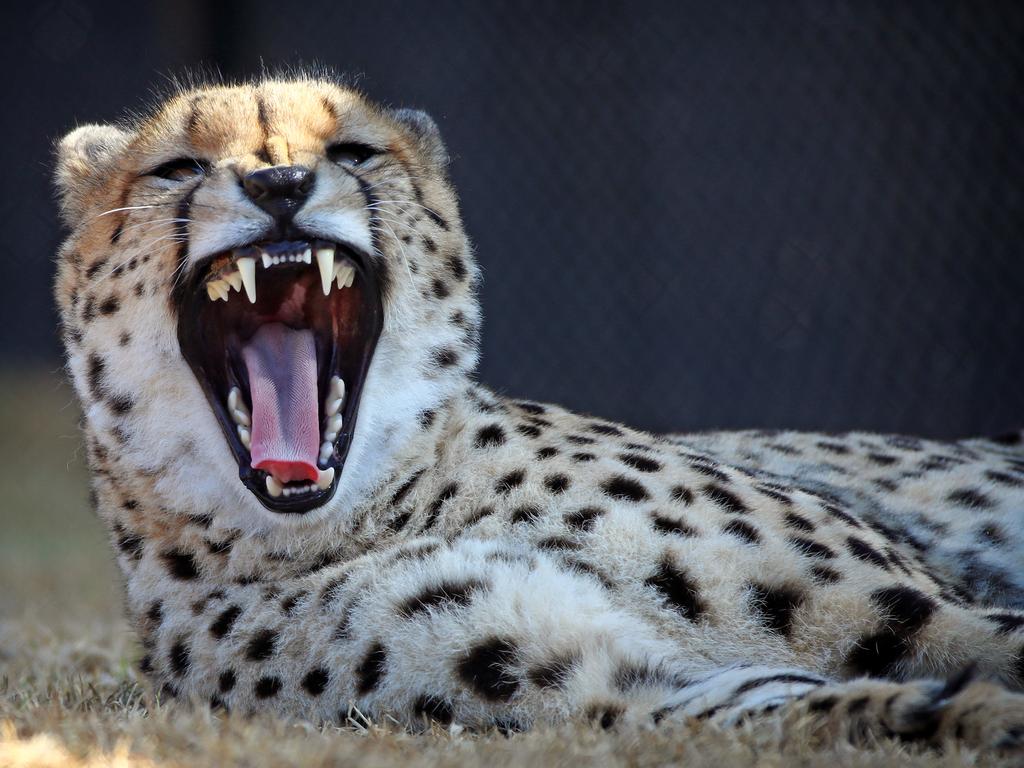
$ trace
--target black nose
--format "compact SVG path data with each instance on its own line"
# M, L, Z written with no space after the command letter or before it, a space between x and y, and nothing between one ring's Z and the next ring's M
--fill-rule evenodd
M313 171L303 166L275 166L251 172L243 178L242 184L247 194L254 203L280 221L292 218L305 202L313 188L315 177Z

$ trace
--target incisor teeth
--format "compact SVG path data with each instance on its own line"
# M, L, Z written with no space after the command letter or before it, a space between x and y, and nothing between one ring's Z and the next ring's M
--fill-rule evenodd
M273 263L273 257L263 251L262 256L262 262L264 268L269 268Z
M323 490L327 490L333 482L335 474L335 469L332 467L325 470L320 470L318 476L316 483L317 487Z
M326 296L330 294L331 284L334 274L334 248L329 246L316 249L316 257L321 278L323 294Z
M311 264L312 253L310 248L306 248L299 257L303 262L307 264Z
M237 428L238 437L246 449L251 451L251 435L250 431L246 426L238 425Z
M256 297L255 259L252 257L242 257L237 260L236 265L238 267L240 279L245 289L245 291L250 303L256 303Z
M281 496L284 490L282 485L277 482L271 475L267 475L266 480L266 487L267 491L271 497L277 498Z

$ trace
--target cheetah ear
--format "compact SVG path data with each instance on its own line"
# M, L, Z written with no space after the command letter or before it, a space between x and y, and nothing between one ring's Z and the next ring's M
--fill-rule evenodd
M115 126L90 124L75 128L56 144L56 164L54 179L60 202L62 219L69 226L73 226L79 222L93 195L105 179L114 162L133 135Z
M440 130L432 117L422 110L404 108L390 111L390 117L410 131L417 143L421 152L440 168L447 167L449 160L449 155L440 134Z

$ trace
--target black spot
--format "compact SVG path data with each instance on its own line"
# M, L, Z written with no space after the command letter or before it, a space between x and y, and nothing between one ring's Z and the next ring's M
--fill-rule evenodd
M700 461L693 461L690 465L693 470L724 483L730 482L729 476L714 466Z
M425 717L444 725L450 724L454 717L452 703L445 699L427 695L424 695L417 698L413 705L413 712L416 717Z
M550 551L575 551L581 549L581 544L575 540L560 536L550 536L536 542L536 546L540 549Z
M473 597L474 593L484 588L484 584L477 580L470 579L462 582L446 581L423 590L415 596L409 598L398 607L398 612L406 618L412 618L416 613L426 612L433 607L453 605L465 606L469 604Z
M171 671L177 676L181 676L187 672L190 661L190 649L187 643L182 639L178 639L170 649L169 660Z
M525 437L533 438L537 438L541 436L542 432L539 427L529 424L518 424L515 430Z
M569 435L565 438L567 442L579 445L590 445L595 443L596 441L592 438L580 435Z
M672 501L682 503L688 506L693 503L695 497L693 492L688 488L681 485L675 485L670 492L670 497Z
M432 290L435 297L439 299L444 299L450 295L450 290L447 284L443 280L435 278L432 282Z
M98 400L103 398L104 390L104 382L105 364L102 358L94 353L89 355L87 366L87 377L89 389L93 397Z
M649 494L645 487L636 480L623 476L615 475L601 482L601 490L609 497L620 500L634 502L641 502L649 499Z
M585 711L585 717L588 722L599 727L604 730L608 730L612 728L624 711L620 705L612 704L595 704L587 707Z
M444 503L456 495L458 491L459 487L457 483L452 482L443 488L437 497L432 503L430 507L424 524L422 530L427 530L433 526Z
M197 578L198 574L198 567L194 555L191 553L176 549L161 554L161 558L164 562L171 576L176 579L183 580L192 580Z
M476 694L489 701L508 701L520 687L520 681L510 668L516 657L516 648L513 642L506 638L492 636L472 648L468 654L457 663L456 672L462 682L473 689Z
M526 412L536 415L540 415L546 413L546 409L540 404L528 401L517 401L515 406Z
M142 557L144 541L142 537L133 532L127 531L122 528L114 528L118 534L117 543L117 547L126 555L134 560L138 560Z
M376 688L385 671L387 662L387 653L381 642L376 642L367 653L356 669L357 683L357 692L361 695L365 695Z
M542 689L555 689L563 687L571 674L578 658L577 654L564 654L552 658L527 670L527 676L531 683Z
M259 699L264 699L271 698L277 695L282 687L282 682L279 677L271 676L264 676L257 680L253 690L255 695Z
M99 271L105 267L107 263L107 257L102 257L88 267L85 272L85 277L88 279L92 279Z
M805 599L803 594L792 588L783 586L774 586L754 583L749 586L750 609L757 616L767 629L778 633L786 637L790 635L792 628L793 615Z
M418 415L417 420L421 429L426 430L432 426L436 418L436 411L429 409L423 411Z
M885 625L895 633L902 633L906 634L918 632L931 618L937 607L936 602L920 591L906 586L896 586L876 590L871 595L871 600L885 616Z
M504 444L506 440L506 436L504 431L501 426L495 423L482 428L477 432L475 440L475 447L480 448L495 447Z
M424 470L422 469L416 472L401 485L391 498L391 506L398 506L405 498L423 474Z
M847 548L851 555L858 559L888 570L890 566L885 557L870 545L861 539L853 536L847 537Z
M577 530L588 531L591 529L598 518L605 514L605 510L595 507L585 507L578 510L566 513L563 519L566 525Z
M816 443L816 446L821 449L839 455L843 455L848 454L850 449L845 445L838 443L821 441Z
M738 514L745 514L749 512L748 508L737 496L717 485L713 484L708 484L701 490L705 497L717 504L728 512Z
M328 684L329 680L329 673L326 668L320 667L310 671L302 678L301 685L306 692L312 696L318 696L324 691Z
M636 454L630 454L624 453L617 455L620 461L638 471L646 473L656 472L662 470L662 465L658 462L647 457Z
M225 540L217 542L213 541L206 541L209 554L224 555L229 554L234 542L234 538L229 538Z
M228 669L220 674L218 681L218 688L220 693L225 694L229 692L233 689L237 682L235 673L232 669Z
M758 544L760 541L760 534L753 526L741 520L733 519L727 522L722 528L722 532L728 534L733 535L751 544Z
M535 523L541 516L541 510L537 507L533 505L524 505L513 509L510 519L513 524L524 523Z
M594 423L587 426L589 430L598 434L614 436L621 436L623 433L619 428L611 424L599 423Z
M269 658L274 654L276 645L278 638L278 633L274 630L268 629L264 629L257 632L251 639L246 649L246 658L251 661L263 661Z
M281 609L286 615L290 615L295 608L297 604L308 596L308 592L304 590L300 590L285 598L281 603Z
M587 452L578 452L571 454L570 459L576 463L588 463L593 461L597 458L595 454Z
M494 507L486 506L478 509L466 518L463 522L463 527L468 527L491 515L496 511Z
M461 282L467 277L467 270L463 260L458 254L452 254L447 258L448 267L456 281Z
M827 514L836 519L854 528L861 528L862 524L855 518L834 504L824 504L822 507Z
M987 495L976 489L968 488L956 489L947 495L947 500L951 502L965 507L986 509L995 506L993 501Z
M434 349L431 356L435 366L439 368L446 368L454 366L458 361L458 355L454 350L448 347Z
M536 452L537 459L542 460L550 458L558 454L559 452L557 448L551 447L543 447Z
M158 625L162 622L162 602L159 600L155 600L151 605L146 614L147 619L151 622Z
M684 537L693 537L697 536L697 531L693 528L685 523L657 513L652 513L651 517L654 528L660 532L666 534L676 535Z
M98 307L100 314L107 316L116 313L120 307L119 299L115 296L112 295L105 299Z
M813 532L817 527L805 517L793 512L788 512L784 519L785 525L795 529L809 532Z
M775 489L762 486L756 486L756 490L763 495L780 503L787 506L793 503L791 497Z
M842 575L837 571L827 566L821 565L816 565L810 568L813 580L820 584L831 584L836 583L842 580Z
M235 622L242 612L241 606L233 605L222 611L210 626L209 630L212 636L217 639L221 639L228 633Z
M881 466L889 466L898 462L899 458L896 456L874 452L867 454L868 459L872 462Z
M986 470L985 475L989 480L1006 486L1017 487L1024 485L1024 480L1008 473L992 470Z
M545 477L543 482L546 489L553 494L562 494L570 485L571 481L565 474L556 474Z
M773 675L749 680L738 686L733 695L738 696L757 689L766 685L777 683L787 683L821 685L824 682L819 678L797 673L780 673Z
M1015 631L1024 625L1024 614L999 613L1001 614L989 614L984 616L984 618L997 624L998 625L997 634L1007 634Z
M824 714L830 712L838 702L838 697L834 696L826 696L813 700L808 705L808 711L810 712Z
M1004 546L1007 542L1006 533L998 523L991 521L978 527L976 536L980 543L993 546Z
M507 494L522 484L525 478L525 470L519 469L510 472L498 480L495 486L495 491L502 494Z
M810 557L825 559L830 559L835 557L835 553L827 546L819 542L803 537L792 537L788 539L790 544L798 549L804 554Z
M666 601L668 605L688 620L696 621L702 617L707 610L700 597L697 587L687 574L676 566L667 556L662 560L656 573L646 580L645 584L657 590Z

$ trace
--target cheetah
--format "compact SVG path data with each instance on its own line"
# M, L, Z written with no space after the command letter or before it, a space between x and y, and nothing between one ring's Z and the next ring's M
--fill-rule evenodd
M767 432L655 435L551 405L500 396L474 380L480 341L479 273L448 175L448 156L434 121L421 111L381 107L356 90L321 75L288 75L242 83L181 86L147 112L113 125L81 125L58 143L55 178L67 237L60 248L55 286L70 377L80 400L95 509L108 531L123 576L127 612L144 650L139 666L161 695L248 714L265 711L322 722L344 721L352 708L420 730L432 722L511 731L574 720L609 728L697 718L725 727L773 714L838 741L882 737L938 746L948 739L985 750L1024 750L1024 452L1020 435L946 443L886 435Z

